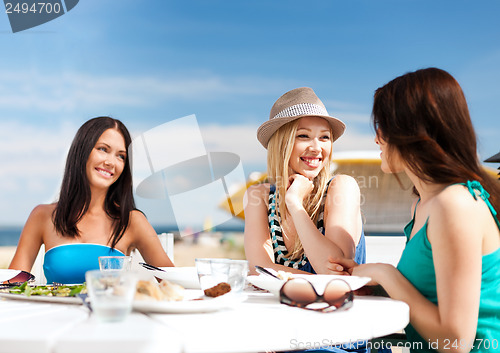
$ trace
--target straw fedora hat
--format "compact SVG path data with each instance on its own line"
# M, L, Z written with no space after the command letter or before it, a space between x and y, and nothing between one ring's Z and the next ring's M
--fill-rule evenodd
M301 87L289 91L284 94L276 101L271 109L269 120L263 123L257 130L257 137L260 143L267 149L268 143L273 134L282 126L287 123L302 117L311 116L324 118L330 125L333 133L332 142L338 139L344 133L345 125L342 121L329 115L324 105L311 88L307 87Z

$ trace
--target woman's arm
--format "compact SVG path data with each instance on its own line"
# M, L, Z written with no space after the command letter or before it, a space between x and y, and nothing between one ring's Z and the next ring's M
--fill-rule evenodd
M244 197L244 207L245 221L244 240L245 254L249 264L249 269L252 274L256 274L255 265L295 273L305 273L305 272L274 263L274 256L270 236L267 209L268 205L266 199L269 194L269 184L260 184L249 187Z
M131 214L130 231L133 237L132 246L138 249L145 261L150 264L157 267L174 267L173 263L164 250L156 232L144 215L144 214L139 211L132 211Z
M441 340L446 339L452 342L462 342L470 343L474 339L478 320L482 267L482 245L484 236L485 224L493 221L489 212L484 202L476 202L464 187L458 185L449 187L436 197L431 207L427 230L428 238L432 245L439 306L435 307L427 313L419 313L411 317L412 324L423 337L433 340Z
M296 176L286 195L287 206L305 251L313 267L317 273L341 273L333 271L329 266L328 258L354 258L355 249L361 233L360 196L359 188L354 178L344 175L337 175L330 184L325 204L324 215L325 236L318 230L303 207L300 195L304 192L294 190L295 184L300 183L297 187L304 190L309 181L301 176Z
M30 272L34 263L41 246L43 243L43 232L47 221L51 221L51 209L50 205L39 205L33 209L21 233L17 248L14 256L9 266L10 269L22 270L25 271Z
M479 207L474 207L472 198L454 194L451 186L437 197L431 208L427 231L429 240L432 245L439 305L435 305L427 299L393 266L386 264L369 264L352 267L352 275L367 276L383 286L391 298L404 301L410 306L410 322L422 337L433 342L441 341L441 345L438 351L445 352L455 351L460 352L469 352L467 344L472 343L475 336L478 317L481 281L482 237L485 214L492 221L487 209L481 211ZM443 341L451 343L445 349ZM452 343L457 344L451 348Z

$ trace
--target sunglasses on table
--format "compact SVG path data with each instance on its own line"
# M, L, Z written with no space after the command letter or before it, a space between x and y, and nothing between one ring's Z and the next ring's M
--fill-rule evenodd
M293 278L286 281L280 289L280 302L287 305L302 308L309 310L324 312L330 312L349 309L353 303L353 293L348 283L341 279L334 279L328 282L323 293L319 294L312 283L303 278Z

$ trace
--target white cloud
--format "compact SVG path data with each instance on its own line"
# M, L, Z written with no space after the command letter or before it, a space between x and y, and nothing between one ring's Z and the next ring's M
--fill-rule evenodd
M365 133L361 132L354 128L348 128L345 134L338 140L334 144L334 151L356 151L375 150L379 150L378 146L374 142L375 135L372 133Z
M64 162L64 158L76 130L67 125L53 126L43 126L24 124L11 121L9 122L0 122L0 158L2 161L2 167L0 170L0 177L9 177L17 175L24 177L34 176L41 177L47 177L59 172Z
M223 77L205 73L183 77L117 76L90 75L79 73L64 73L57 75L40 72L6 72L0 72L2 79L0 83L0 106L11 114L11 118L4 115L0 125L0 198L7 200L0 205L0 224L24 222L27 214L36 204L55 201L62 176L67 152L78 126L59 121L80 121L81 117L70 119L77 112L88 111L89 107L94 111L106 111L114 107L165 107L165 101L187 100L196 103L203 100L227 100L236 95L247 96L253 98L285 91L294 85L290 82L256 77ZM246 172L266 170L266 151L256 139L257 125L248 124L242 125L235 124L227 125L213 124L199 126L207 152L231 152L241 157L241 163ZM375 148L372 136L357 132L350 123L366 122L369 118L359 106L329 100L328 107L336 107L339 115L348 125L347 133L335 144L335 150L366 149ZM23 110L32 113L50 113L54 118L54 123L27 122L16 117L24 115ZM135 129L140 129L140 125L135 124Z
M240 157L244 164L262 164L265 168L266 162L267 150L259 143L256 137L256 133L258 126L248 125L223 125L211 124L206 126L201 127L202 134L207 150L212 151L231 152L236 154Z
M195 100L226 99L231 95L260 95L283 90L289 85L284 82L265 78L241 77L223 77L207 73L198 73L193 78L193 74L157 77L153 76L115 76L93 75L78 73L46 74L48 73L19 71L17 72L0 72L2 79L0 86L0 105L4 108L39 110L50 112L72 111L82 107L91 106L97 108L104 107L123 106L144 107L163 103L167 101L179 99Z
M68 125L62 125L58 127L46 127L5 121L0 123L0 159L2 166L0 170L0 197L2 201L0 205L0 224L22 224L30 210L38 204L43 203L53 202L63 174L65 157L75 130Z

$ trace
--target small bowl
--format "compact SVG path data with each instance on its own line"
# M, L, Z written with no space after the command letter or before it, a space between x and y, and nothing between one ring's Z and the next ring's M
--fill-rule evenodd
M159 278L165 279L174 283L176 283L187 289L200 289L200 285L197 272L196 267L162 267L160 268L166 272L161 272L159 271L155 272L155 276Z

